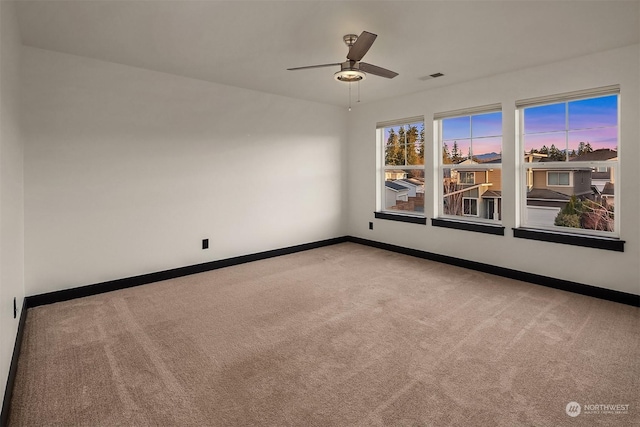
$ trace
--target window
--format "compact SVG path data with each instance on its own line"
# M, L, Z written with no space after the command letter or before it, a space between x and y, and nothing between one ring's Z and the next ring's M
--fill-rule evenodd
M437 133L440 149L438 172L441 180L437 217L494 224L500 222L502 209L501 181L502 143L502 114L500 104L439 114L435 116Z
M463 214L466 216L478 216L478 207L477 205L478 199L474 198L467 198L463 197Z
M570 172L557 172L547 171L547 186L570 186Z
M464 172L464 171L459 173L459 182L462 184L475 184L475 172Z
M381 157L382 168L378 181L379 206L378 211L424 216L424 197L425 191L424 168L424 120L421 116L413 118L377 124L378 139L382 148Z
M525 184L521 194L522 225L529 228L536 228L583 234L590 234L617 237L619 221L615 214L620 202L615 190L619 182L618 87L599 89L519 102L521 152L524 158L521 171Z

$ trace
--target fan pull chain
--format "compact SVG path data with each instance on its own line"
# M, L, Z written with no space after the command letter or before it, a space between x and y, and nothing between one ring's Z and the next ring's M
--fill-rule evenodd
M361 102L360 101L360 80L358 80L358 90L357 103Z
M349 87L349 102L348 111L351 111L351 82L348 83Z

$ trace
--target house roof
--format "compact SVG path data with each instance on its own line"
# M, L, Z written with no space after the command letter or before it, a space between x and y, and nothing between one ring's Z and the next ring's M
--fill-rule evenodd
M498 164L502 162L501 157L499 157L497 158L492 159L485 161L480 162L483 164Z
M614 196L614 183L610 182L607 182L604 187L601 194L609 196Z
M422 180L414 178L407 178L401 180L417 186L422 185L424 184L424 180Z
M569 161L604 161L613 159L618 157L617 151L612 150L608 149L598 149L591 152L585 153L579 156L570 159Z
M392 181L385 181L385 187L395 191L408 191L408 189L407 187Z
M501 198L501 191L499 191L489 190L482 194L482 198Z
M605 172L592 172L591 178L593 179L591 180L609 180L611 176L611 172L609 171Z
M394 181L401 184L399 185L402 185L407 184L415 187L416 186L420 185L420 184L409 179L402 179Z
M551 190L545 189L532 188L528 193L527 196L528 199L553 200L557 200L568 201L571 199L568 195Z

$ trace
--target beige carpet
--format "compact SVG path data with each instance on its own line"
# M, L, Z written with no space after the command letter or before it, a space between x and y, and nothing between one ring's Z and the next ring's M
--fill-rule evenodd
M598 425L625 426L640 425L640 309L406 256L351 243L337 245L134 288L31 309L28 313L9 425L20 426L61 425L108 426L125 425L198 426L570 426ZM566 406L575 400L582 411L576 418L566 414Z

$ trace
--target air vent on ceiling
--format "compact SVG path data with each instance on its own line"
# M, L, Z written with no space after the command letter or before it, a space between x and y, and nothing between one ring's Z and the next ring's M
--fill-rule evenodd
M429 80L435 78L444 76L444 74L439 72L437 73L432 74L419 78L419 80L426 81L424 80Z

